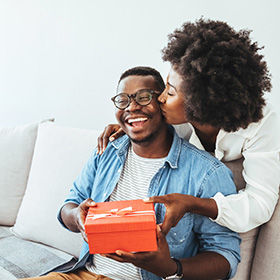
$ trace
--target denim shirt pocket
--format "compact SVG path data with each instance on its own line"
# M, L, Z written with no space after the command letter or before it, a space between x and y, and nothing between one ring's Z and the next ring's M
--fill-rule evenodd
M167 233L166 239L169 245L174 246L181 245L186 242L189 238L193 227L193 214L191 213L186 213L181 219L176 226L176 227L171 228L168 234ZM162 223L164 218L165 212L165 207L161 204L158 210L158 215L157 217L158 223Z
M176 226L176 227L171 228L169 232L166 237L166 239L169 245L174 246L178 245L182 245L182 243L184 243L189 239L190 233L192 230L192 228L193 214L189 213L186 213L178 223Z

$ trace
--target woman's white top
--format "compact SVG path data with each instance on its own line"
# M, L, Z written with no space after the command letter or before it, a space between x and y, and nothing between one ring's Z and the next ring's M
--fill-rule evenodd
M268 103L263 112L263 118L257 123L252 123L245 129L240 129L235 132L227 132L220 130L217 136L215 151L215 157L225 162L235 160L244 157L242 174L246 183L245 189L241 190L237 194L226 196L218 192L213 198L216 201L218 209L218 216L214 221L237 232L246 232L266 222L271 218L277 202L280 182L280 139L279 126L276 112ZM204 149L191 124L188 123L174 126L178 134L200 149Z

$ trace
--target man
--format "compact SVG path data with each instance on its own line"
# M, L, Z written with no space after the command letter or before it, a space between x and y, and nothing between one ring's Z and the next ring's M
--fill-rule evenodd
M206 153L198 150L177 136L173 129L169 127L163 120L157 100L157 96L164 88L164 83L159 73L154 69L147 67L137 67L128 70L121 76L117 89L117 95L112 99L116 107L116 118L126 134L109 145L101 156L94 153L75 182L66 201L59 214L59 220L67 228L75 232L81 232L86 242L87 238L84 232L84 222L89 207L97 202L136 199L140 199L149 196L177 193L190 194L195 196L210 197L219 190L226 195L235 192L235 187L229 170L221 163ZM165 276L169 279L212 279L231 278L235 274L237 265L240 260L239 251L240 240L237 234L226 228L220 226L205 217L194 214L187 213L180 221L165 237L158 226L157 230L158 251L134 253L118 251L114 254L96 255L90 257L87 242L84 243L78 263L64 274L52 273L39 279L160 279ZM163 221L165 213L164 205L158 204L155 209L158 224ZM226 190L221 186L227 186Z

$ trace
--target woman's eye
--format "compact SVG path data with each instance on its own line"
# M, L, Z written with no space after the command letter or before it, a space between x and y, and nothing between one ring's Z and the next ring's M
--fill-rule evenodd
M173 94L169 92L167 92L167 95L172 96L173 96Z

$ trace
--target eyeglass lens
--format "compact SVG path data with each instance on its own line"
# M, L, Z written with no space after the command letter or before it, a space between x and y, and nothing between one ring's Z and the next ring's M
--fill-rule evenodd
M132 97L134 99L136 103L142 106L146 106L147 105L151 102L152 98L152 92L151 92L147 90L142 90L132 95L128 95L124 93L122 93L116 96L113 101L114 101L115 106L120 109L124 109L129 106Z

